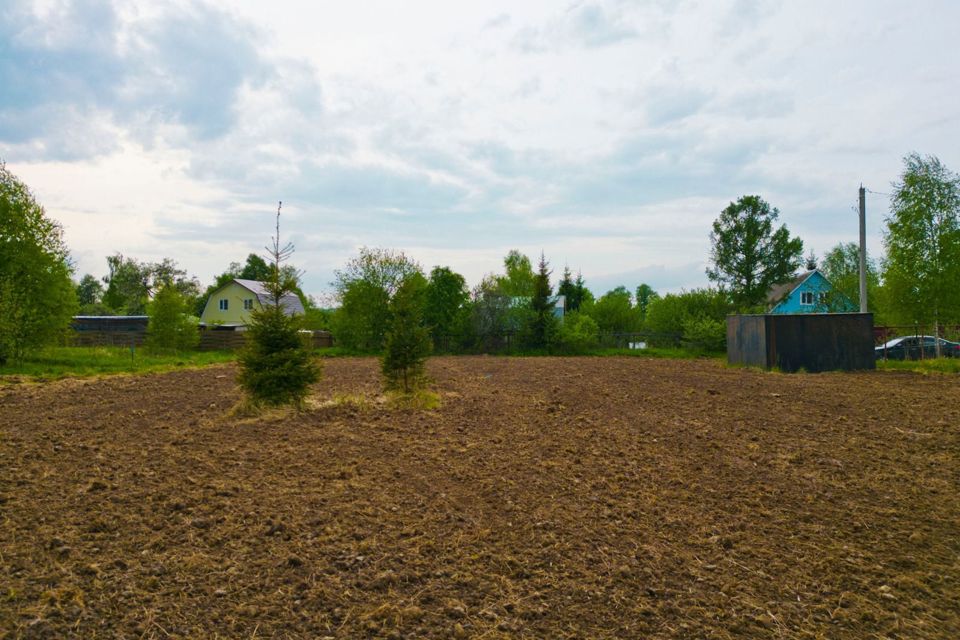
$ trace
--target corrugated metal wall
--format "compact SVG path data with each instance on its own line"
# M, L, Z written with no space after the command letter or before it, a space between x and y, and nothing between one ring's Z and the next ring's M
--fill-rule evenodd
M810 372L875 369L872 314L841 313L837 314L790 314L729 316L727 325L728 345L728 359L729 363L770 368L776 367L785 372L793 372L803 369Z

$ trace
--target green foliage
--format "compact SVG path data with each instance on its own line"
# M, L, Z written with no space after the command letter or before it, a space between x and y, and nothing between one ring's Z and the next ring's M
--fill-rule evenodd
M286 314L281 303L284 296L295 291L297 287L296 271L284 270L282 264L293 252L292 244L281 246L279 238L279 219L280 211L278 207L276 235L273 239L271 254L273 261L269 277L263 283L269 295L262 308L253 310L248 330L247 345L239 356L240 370L238 380L254 405L302 404L310 385L319 379L320 371L311 349L300 332L302 316Z
M268 305L263 309L254 310L251 314L251 322L248 329L248 344L239 356L240 370L238 380L255 404L279 405L284 404L301 404L307 393L308 387L319 379L319 369L305 340L299 332L299 316L287 316L281 308L274 305Z
M582 274L578 272L577 280L572 280L572 275L569 268L565 268L563 276L558 286L557 294L565 296L566 305L565 308L567 312L581 310L583 305L592 303L594 300L592 293L586 288Z
M122 315L144 315L149 297L149 286L150 270L148 264L143 264L133 258L125 258L120 253L107 257L109 275L104 279L107 286L102 300L104 304Z
M464 317L468 311L469 299L469 291L464 277L448 268L436 266L432 271L426 287L424 305L424 321L431 330L435 345L440 345L441 341L461 338L466 325Z
M733 311L731 304L721 292L713 289L697 289L679 294L668 294L651 302L648 310L646 328L657 335L651 336L650 343L654 346L674 346L681 341L692 343L698 343L706 337L709 344L709 335L718 338L722 334L725 348L725 331L726 315ZM717 325L722 325L724 329L720 331ZM710 320L712 324L701 322Z
M344 348L365 352L375 352L383 349L390 320L389 302L406 278L416 273L422 276L420 266L402 253L386 249L362 247L357 257L351 259L344 269L336 272L333 284L341 304L332 321L335 338Z
M682 335L685 346L709 352L720 352L726 350L726 321L711 317L704 316L689 317L682 321Z
M102 303L122 315L144 315L149 301L160 288L168 285L176 287L180 293L189 299L191 307L195 306L200 295L200 286L197 280L188 276L186 271L179 268L174 260L167 258L158 263L141 262L134 258L128 258L119 253L107 257L109 273L105 280L107 286L102 298Z
M77 307L76 294L72 279L68 251L63 241L61 225L49 218L27 187L0 163L0 366L7 361L22 362L26 353L50 343L66 329Z
M338 294L342 295L350 284L356 282L364 282L385 291L390 299L408 277L414 273L422 273L420 266L401 252L388 249L362 247L358 256L351 259L343 270L336 270L335 275L335 280L332 284Z
M829 250L820 261L820 270L833 286L833 291L850 301L859 309L859 245L853 242L839 243ZM867 287L869 311L874 312L878 316L880 298L879 291L880 287L879 278L875 262L867 255ZM843 311L842 297L839 301L831 300L832 296L828 296L827 307L829 311ZM879 322L879 318L875 318L875 322Z
M590 316L574 310L566 315L559 331L561 349L567 353L587 353L598 347L598 340L599 328L596 322Z
M579 311L585 306L594 302L594 297L590 290L586 287L582 274L578 272L578 275L572 286L571 292L567 299L567 310L572 311Z
M530 297L534 295L534 282L535 278L530 259L517 250L510 250L504 260L505 276L498 277L498 287L502 294L512 297Z
M489 274L474 290L472 296L473 300L470 309L470 332L474 342L473 346L482 350L498 336L509 330L516 330L517 324L511 297L504 294L499 289L497 277Z
M565 296L565 309L567 312L577 310L571 307L572 300L576 297L576 287L572 278L572 274L568 266L565 266L563 274L557 288L557 296Z
M236 278L261 282L269 280L272 274L271 267L261 256L252 253L247 256L246 262L236 275ZM281 270L285 267L281 266Z
M388 389L401 391L408 394L423 386L425 362L432 348L432 343L429 328L425 326L423 314L427 287L427 283L421 274L414 272L403 281L390 302L390 328L387 336L385 353L382 359L381 367Z
M76 347L48 346L27 354L21 363L0 366L0 376L11 375L50 379L93 376L118 373L145 373L174 370L187 367L196 367L229 362L235 359L235 355L230 351L188 352L160 354L139 349L132 350L128 347Z
M172 283L162 287L148 306L149 319L147 333L147 346L152 350L158 352L173 352L191 350L199 344L198 319L191 314L192 308L189 300Z
M558 337L558 321L554 313L555 305L549 278L551 273L544 255L541 254L537 273L534 278L532 296L530 302L532 313L529 320L529 338L528 347L535 349L546 349L554 346Z
M922 157L914 153L904 159L905 169L891 199L891 216L888 220L884 240L887 251L883 277L892 315L900 322L940 323L960 321L960 201L960 177L943 166L935 156Z
M659 298L659 294L649 285L644 283L637 287L636 292L636 307L639 314L641 323L645 322L648 309L651 302Z
M742 310L753 308L763 303L767 293L773 285L788 280L802 264L803 242L797 237L791 238L785 224L774 230L780 212L758 196L743 196L723 210L715 222L710 237L712 248L710 258L713 266L707 269L708 277L729 293L736 308Z
M638 311L631 304L631 297L629 291L624 286L619 286L603 295L592 304L588 304L583 307L583 312L591 316L596 322L601 333L630 333L640 330L640 319Z
M334 313L332 320L333 331L338 344L347 349L365 353L379 352L383 347L385 336L389 323L389 296L387 291L369 282L358 280L348 284L340 294L341 305Z
M302 321L303 329L314 330L332 331L334 311L330 309L321 308L312 296L307 296L304 308L305 312Z
M922 360L877 360L876 365L877 369L883 371L910 371L922 374L960 374L960 358L926 358Z
M92 274L85 274L76 286L76 294L78 303L82 308L91 307L100 303L105 290L100 282Z

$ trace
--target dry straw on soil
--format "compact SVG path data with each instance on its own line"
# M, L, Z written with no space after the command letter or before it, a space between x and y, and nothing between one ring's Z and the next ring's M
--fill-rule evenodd
M230 416L239 395L224 369L0 388L0 637L669 638L960 638L960 491L960 387L949 377L891 373L780 376L726 368L710 362L628 359L435 358L429 371L443 404L432 410L396 408L382 401L376 360L331 360L307 410L269 417Z

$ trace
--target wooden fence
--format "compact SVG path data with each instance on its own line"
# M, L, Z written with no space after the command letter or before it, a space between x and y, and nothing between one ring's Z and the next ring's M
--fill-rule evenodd
M236 331L202 330L200 334L200 342L199 347L201 351L224 350L239 350L246 344L246 332ZM334 344L332 333L324 331L303 332L304 338L311 342L314 349L330 348Z
M66 344L73 346L93 347L97 346L141 348L145 343L147 336L146 327L123 330L101 329L88 329L68 331L66 335ZM201 330L198 349L202 351L227 350L238 350L246 344L246 331ZM334 343L332 333L325 331L303 332L305 340L309 340L314 349L331 348Z
M146 330L124 331L94 330L96 331L73 331L68 333L67 342L70 346L95 347L93 346L127 347L133 346L138 348L142 346L146 339Z

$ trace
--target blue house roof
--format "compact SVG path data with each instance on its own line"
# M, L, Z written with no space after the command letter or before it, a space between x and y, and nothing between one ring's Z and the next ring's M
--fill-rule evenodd
M842 293L835 291L832 283L817 269L807 272L790 281L772 287L768 295L768 313L775 314L820 313L852 312L858 310L855 304Z

